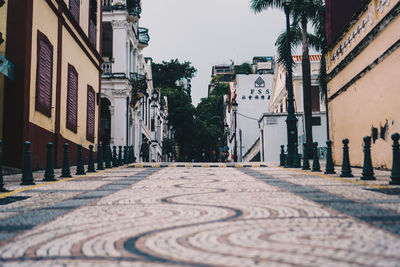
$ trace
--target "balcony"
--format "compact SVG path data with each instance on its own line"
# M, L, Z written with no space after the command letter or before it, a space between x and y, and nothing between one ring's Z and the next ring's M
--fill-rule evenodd
M103 0L103 11L108 12L115 10L127 10L128 14L131 16L139 18L142 11L140 0Z
M139 46L142 48L147 47L150 40L150 37L148 33L149 30L146 28L139 27L138 30L139 42Z
M135 106L138 100L147 95L147 87L148 89L147 82L147 77L144 75L137 73L130 73L130 83L132 87L131 96L131 106Z

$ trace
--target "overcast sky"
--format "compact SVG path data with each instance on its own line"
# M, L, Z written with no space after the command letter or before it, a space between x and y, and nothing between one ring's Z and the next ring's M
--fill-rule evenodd
M283 12L278 10L269 10L255 15L249 8L249 0L142 0L142 11L140 26L148 28L151 40L149 46L143 50L144 57L152 57L155 62L167 61L177 57L181 62L190 61L197 70L196 76L192 81L192 92L193 104L197 105L201 98L207 96L208 84L211 78L211 67L216 64L229 64L231 59L237 64L245 62L251 62L253 56L275 56L276 50L274 44L277 37L285 28L285 17Z

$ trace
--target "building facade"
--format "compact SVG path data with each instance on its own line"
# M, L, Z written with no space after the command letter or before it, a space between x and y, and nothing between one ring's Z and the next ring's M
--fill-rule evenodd
M372 161L375 167L392 168L392 145L391 134L400 131L400 107L396 96L400 95L400 77L397 72L400 67L400 0L345 1L326 1L327 9L327 26L329 46L327 54L328 94L331 134L335 163L342 164L342 140L347 137L350 141L350 157L352 165L363 166L363 152L362 145L364 136L372 136ZM351 1L351 15L341 19L342 14L337 10L343 10L342 6L346 6Z
M260 151L262 161L279 161L280 145L287 145L287 128L286 124L287 108L286 69L281 64L277 64L274 75L271 93L271 98L269 104L269 112L262 115L259 119L261 147ZM323 99L321 95L318 81L318 77L320 70L320 65L321 55L310 55L311 70L312 100L312 107L313 141L318 143L320 149L326 147L327 135L327 124L326 111ZM298 144L302 144L306 142L305 131L304 110L303 105L302 64L302 56L293 56L294 65L293 72L293 86L295 102L295 110L298 121L297 125L298 131ZM302 153L303 147L299 145L299 152Z
M87 156L89 146L97 143L98 137L100 100L98 97L100 92L101 50L101 0L80 1L76 0L14 0L8 1L7 12L7 28L6 57L16 65L16 81L6 80L4 92L4 165L20 168L23 161L23 141L31 141L32 161L33 169L45 168L46 143L50 142L54 143L55 148L54 152L56 165L61 166L64 143L70 143L70 162L76 161L76 145L81 143Z

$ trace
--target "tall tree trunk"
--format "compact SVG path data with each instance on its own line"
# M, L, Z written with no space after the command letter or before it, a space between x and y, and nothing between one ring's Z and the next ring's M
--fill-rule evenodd
M312 125L312 107L311 84L311 74L310 63L308 42L307 35L307 19L304 15L301 20L302 32L302 67L303 89L303 105L305 122L305 126L307 147L308 154L309 158L312 157L312 146L313 142Z
M327 131L327 140L330 140L330 124L329 117L328 98L327 90L326 73L326 54L324 51L322 54L321 64L320 77L321 92L324 98L325 105L326 111Z

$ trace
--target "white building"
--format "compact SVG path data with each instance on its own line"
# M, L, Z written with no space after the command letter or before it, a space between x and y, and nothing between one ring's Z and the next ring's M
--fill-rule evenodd
M255 57L252 65L253 71L258 74L236 74L236 79L231 85L230 99L226 109L226 122L229 128L228 145L231 158L229 159L234 160L235 145L237 149L238 162L242 162L244 157L257 141L260 136L258 121L262 114L268 112L268 110L273 79L274 62L272 57ZM237 109L236 116L232 108L233 102L237 102ZM235 126L235 118L236 120L236 129ZM236 135L236 144L235 142Z
M280 146L284 144L286 149L287 142L287 129L286 125L287 107L286 71L283 66L278 64L275 71L270 101L269 110L259 118L261 149L260 147L261 161L268 162L279 161ZM321 55L310 55L311 67L312 92L313 128L313 141L318 143L321 150L326 147L327 135L327 122L324 102L321 96L318 81ZM303 111L303 93L301 56L292 56L295 63L293 71L293 84L295 100L295 110L298 121L297 127L298 129L298 136L299 152L302 152L302 144L305 143L305 127Z
M148 45L149 39L148 30L139 26L139 22L141 10L141 0L103 0L102 45L103 64L101 103L100 140L104 145L119 146L134 146L134 153L137 161L144 160L140 155L140 150L145 140L153 144L154 134L152 130L156 131L158 128L151 129L152 116L151 105L151 97L153 90L151 64L151 58L144 58L142 51ZM149 156L150 160L160 161L162 139L158 144L153 146Z

